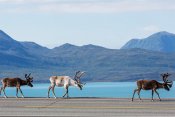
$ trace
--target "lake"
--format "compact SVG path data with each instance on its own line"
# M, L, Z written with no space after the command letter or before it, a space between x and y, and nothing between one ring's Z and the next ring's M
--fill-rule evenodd
M136 83L134 82L96 82L94 83L86 83L86 84L83 88L83 90L80 90L76 87L70 87L69 92L69 96L72 97L98 97L117 98L131 98L133 93L133 91L136 87ZM47 94L48 88L50 85L49 83L45 83L43 84L32 84L35 86L31 88L31 87L26 86L22 87L21 88L25 97L47 97ZM173 86L170 91L168 91L161 89L158 90L159 93L161 98L175 98L175 86ZM16 95L16 88L11 88L7 87L6 90L6 92L7 96L11 97L15 97ZM62 97L64 93L65 90L63 88L59 87L55 87L55 92L57 96L58 97ZM141 97L144 98L150 98L151 96L151 91L143 91L142 89L141 93ZM157 96L158 95L154 94L154 97L157 98ZM135 96L136 98L138 97L136 92ZM51 97L52 95L52 91L50 91ZM20 93L19 91L19 96L21 96ZM0 96L3 96L3 92L2 95Z

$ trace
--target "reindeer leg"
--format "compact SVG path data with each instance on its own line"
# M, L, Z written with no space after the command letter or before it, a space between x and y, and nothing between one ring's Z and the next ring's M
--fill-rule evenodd
M18 89L19 89L22 96L23 99L24 97L24 96L21 89L20 90L20 86Z
M138 89L135 89L133 93L132 102L134 98L134 96L135 94Z
M53 87L51 85L48 90L48 98L50 98L49 93L50 93L50 89Z
M2 87L2 90L4 94L4 97L7 98L5 91L6 86Z
M67 93L67 91L66 91L64 95L63 94L63 99ZM67 90L66 87L65 86L63 87Z
M159 94L156 89L154 90L155 92L158 96L160 101L161 101Z
M54 90L55 86L56 85L52 86L52 92L54 96L55 100L56 98L56 96Z
M65 97L67 94L67 99L68 97L68 86L65 87L66 91L63 97Z
M69 93L68 95L69 89L67 87L67 98L69 98Z
M138 95L140 100L141 100L140 95L140 93L141 89L138 89Z
M67 89L66 92L63 96L64 97L65 97L67 93Z
M133 101L135 93L138 92L139 98L141 101L140 94L140 89L135 89L133 94L132 101Z
M16 98L18 98L18 88L16 88Z
M154 101L153 97L154 93L154 90L152 90L152 101Z

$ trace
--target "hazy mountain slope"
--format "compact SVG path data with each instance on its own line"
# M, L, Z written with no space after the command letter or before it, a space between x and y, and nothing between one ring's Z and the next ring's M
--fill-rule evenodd
M21 43L13 39L8 35L4 32L0 30L0 52L16 56L21 57L30 57L30 55L26 52L24 48L21 44Z
M150 50L154 51L167 52L175 52L175 34L170 33L163 31L164 32L159 32L152 35L144 39L133 39L126 43L121 49L125 49L138 48Z
M51 52L51 50L45 47L41 46L38 44L33 42L29 42L25 41L26 42L20 42L21 44L21 46L22 44L25 50L26 51L31 54L37 56L41 56L39 55L46 56Z

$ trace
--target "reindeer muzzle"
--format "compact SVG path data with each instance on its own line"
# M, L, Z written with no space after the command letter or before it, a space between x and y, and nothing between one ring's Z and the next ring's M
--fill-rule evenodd
M32 87L34 86L30 83L29 82L28 86Z

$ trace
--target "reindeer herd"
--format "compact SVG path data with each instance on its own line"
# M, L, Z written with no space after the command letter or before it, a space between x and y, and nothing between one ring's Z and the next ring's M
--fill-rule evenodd
M63 97L65 97L67 94L67 99L69 96L68 94L69 86L75 86L79 88L80 88L81 91L84 84L82 83L81 82L80 78L82 77L85 72L77 71L73 79L69 76L52 76L50 77L50 81L51 85L48 90L48 98L50 98L49 95L50 90L52 89L52 92L55 98L56 98L56 96L54 92L54 90L55 86L62 87L64 87L66 90L66 92ZM22 79L17 77L15 78L5 78L1 80L2 86L0 90L0 96L2 91L4 93L4 97L7 98L7 96L5 92L5 88L8 87L16 87L16 96L18 99L18 90L19 90L23 98L24 98L24 96L21 89L20 88L21 86L26 85L32 87L33 87L32 83L33 81L33 77L29 76L31 75L31 72L28 76L28 74L25 74L25 76L26 80L22 80Z
M50 79L49 78L51 84L48 89L48 98L50 98L50 91L52 88L52 91L54 98L57 98L54 91L55 86L60 87L64 87L65 89L66 90L64 95L62 96L65 97L65 95L68 99L69 95L69 86L73 86L78 87L81 91L82 89L84 84L81 82L81 78L85 73L86 72L77 71L75 74L74 78L72 78L69 76L51 76ZM156 90L161 88L166 90L169 91L173 84L173 81L169 81L168 78L171 74L167 73L163 73L165 74L161 74L162 80L163 78L163 83L161 83L155 80L139 80L135 83L137 83L137 89L134 90L132 98L132 102L134 100L134 96L137 91L137 93L139 98L141 101L140 92L142 90L151 90L152 92L152 101L154 101L153 96L155 92L161 102L161 99L158 92ZM20 87L24 85L26 85L32 87L33 87L32 83L33 81L33 77L31 77L31 73L29 74L25 74L25 80L21 80L23 79L17 77L15 78L4 78L1 80L2 86L0 89L0 96L2 91L3 93L5 98L7 98L7 96L5 92L5 88L8 87L16 87L16 98L18 98L18 92L19 90L23 99L24 97L24 96Z

